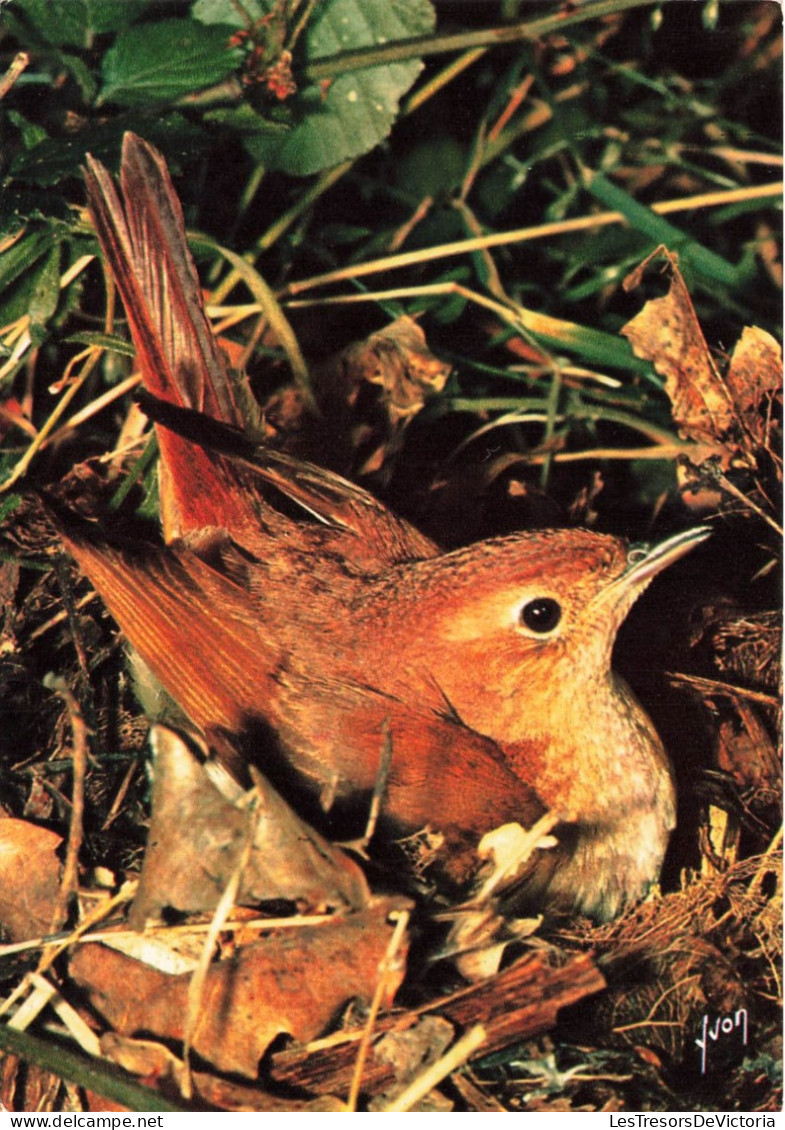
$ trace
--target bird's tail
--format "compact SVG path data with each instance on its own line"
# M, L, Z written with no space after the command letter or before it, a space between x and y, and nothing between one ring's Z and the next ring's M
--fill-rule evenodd
M144 388L155 397L175 405L200 412L232 426L243 424L222 353L205 314L197 272L187 243L182 210L163 158L154 148L133 133L126 133L123 143L119 192L105 166L89 155L85 172L89 209L103 253L126 310ZM238 488L230 462L157 425L162 465L161 506L164 535L168 541L193 529L208 526L240 528L248 522L258 523L254 499Z

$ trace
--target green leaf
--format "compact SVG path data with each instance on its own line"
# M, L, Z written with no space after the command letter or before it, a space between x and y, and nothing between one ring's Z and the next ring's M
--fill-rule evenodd
M121 32L104 58L102 68L104 85L98 100L98 105L109 102L127 106L142 106L161 101L170 101L216 83L227 76L239 63L242 53L229 45L230 31L226 26L207 27L190 19L171 19L152 24L138 25Z
M91 123L90 128L66 137L47 138L28 152L18 152L11 165L11 175L19 180L44 185L53 185L71 176L81 177L81 167L88 151L106 164L115 164L119 156L123 135L129 123L118 117L101 124ZM170 162L192 155L204 141L204 133L177 112L157 115L154 120L144 122L142 131L148 140L163 150Z
M47 252L51 249L53 242L53 235L51 230L40 230L27 233L4 252L0 258L0 293L22 275Z
M23 501L22 495L16 494L9 494L0 498L0 522L4 521L20 507ZM5 556L3 560L9 560Z
M78 344L93 345L129 357L135 357L134 347L126 340L115 335L99 332L90 332L86 331L70 335L65 339L68 344Z
M663 385L650 362L635 356L626 339L591 327L550 316L518 305L515 312L521 324L533 337L551 350L555 349L576 355L586 364L615 368L638 374L659 390Z
M271 4L265 4L260 0L245 0L241 5L234 0L196 0L191 9L191 14L193 18L206 25L221 24L235 28L245 28L252 23L264 17L270 9Z
M20 113L16 110L8 109L8 120L20 131L24 148L28 150L46 139L47 135L46 130L40 125L30 122Z
M339 76L325 88L309 86L285 104L291 115L289 132L283 137L264 135L245 140L246 148L257 163L298 176L309 175L369 151L389 133L397 113L400 98L413 84L422 66L421 60L410 61L367 68ZM306 31L305 49L308 62L358 48L379 45L427 34L435 24L434 10L428 0L329 0L318 7Z
M287 127L264 117L253 109L246 101L237 106L229 107L223 107L213 110L209 110L204 114L205 121L232 131L238 135L246 137L269 133L278 137L283 133L287 132Z
M30 333L33 344L40 345L46 337L46 324L56 311L60 294L60 249L59 244L53 247L38 273L32 292L28 309L30 320Z
M662 244L679 254L682 264L690 266L708 285L722 284L732 288L738 287L742 279L737 267L694 240L686 233L631 197L622 189L600 174L588 173L584 181L589 193L610 209L620 211L634 228L648 237L656 244Z
M454 138L446 135L425 136L404 153L394 169L395 182L405 190L411 201L420 201L424 196L445 197L460 184L466 174L467 154L465 147Z
M98 87L97 79L88 65L80 57L67 53L61 53L60 60L65 68L69 71L78 87L85 103L90 104L94 101Z
M23 1058L25 1062L38 1065L45 1070L120 1103L132 1111L177 1111L185 1108L166 1099L157 1091L141 1085L127 1072L104 1060L74 1052L56 1042L48 1035L44 1038L14 1029L4 1022L0 1027L0 1049L12 1052Z
M22 29L26 26L47 42L59 46L91 47L95 36L103 33L119 31L129 25L147 5L147 0L45 0L17 0L13 6L15 19L14 31L24 43L29 42Z

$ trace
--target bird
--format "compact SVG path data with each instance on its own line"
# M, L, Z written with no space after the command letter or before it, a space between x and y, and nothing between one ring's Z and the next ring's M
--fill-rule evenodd
M546 810L556 817L556 849L539 852L521 884L520 905L607 921L645 895L658 879L676 812L673 771L652 721L612 666L613 641L629 610L653 578L709 536L706 527L689 528L651 545L579 528L520 531L446 552L367 491L328 470L260 444L245 427L236 388L206 315L180 205L164 159L149 143L129 132L123 142L119 191L105 166L90 156L85 169L88 207L104 257L125 307L144 389L142 406L154 418L160 451L162 539L154 542L113 538L93 522L57 516L62 542L100 595L154 685L213 748L241 749L304 812L337 834L366 810L382 779L379 836L386 842L416 842L433 875L451 891L464 889L478 869L477 846L485 833L509 821L531 826Z

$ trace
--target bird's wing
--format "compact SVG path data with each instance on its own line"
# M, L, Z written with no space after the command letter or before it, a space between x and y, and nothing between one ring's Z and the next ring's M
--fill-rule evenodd
M313 641L312 663L293 663L245 582L243 558L221 532L198 550L180 542L167 547L113 545L102 539L93 525L66 518L53 508L64 544L93 582L134 650L192 723L209 737L223 733L241 738L244 750L292 802L310 794L313 805L327 792L335 793L338 811L349 808L356 814L368 804L379 774L385 743L390 743L390 767L383 793L382 818L395 834L406 836L428 827L441 839L435 865L448 879L463 880L477 866L475 847L486 830L514 819L528 825L544 811L533 789L510 771L496 745L443 712L411 704L358 681L328 662L329 641Z

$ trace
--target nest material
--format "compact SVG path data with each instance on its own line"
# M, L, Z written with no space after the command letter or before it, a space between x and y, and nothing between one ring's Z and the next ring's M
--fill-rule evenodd
M781 851L776 847L768 853L740 861L722 873L691 879L680 891L643 903L635 912L615 922L572 936L595 949L610 989L599 1001L593 1025L612 1043L651 1048L665 1055L671 1063L694 1068L697 1056L695 1040L700 1034L704 1016L718 1017L733 1016L743 1008L759 1025L769 1023L781 991L783 889Z

